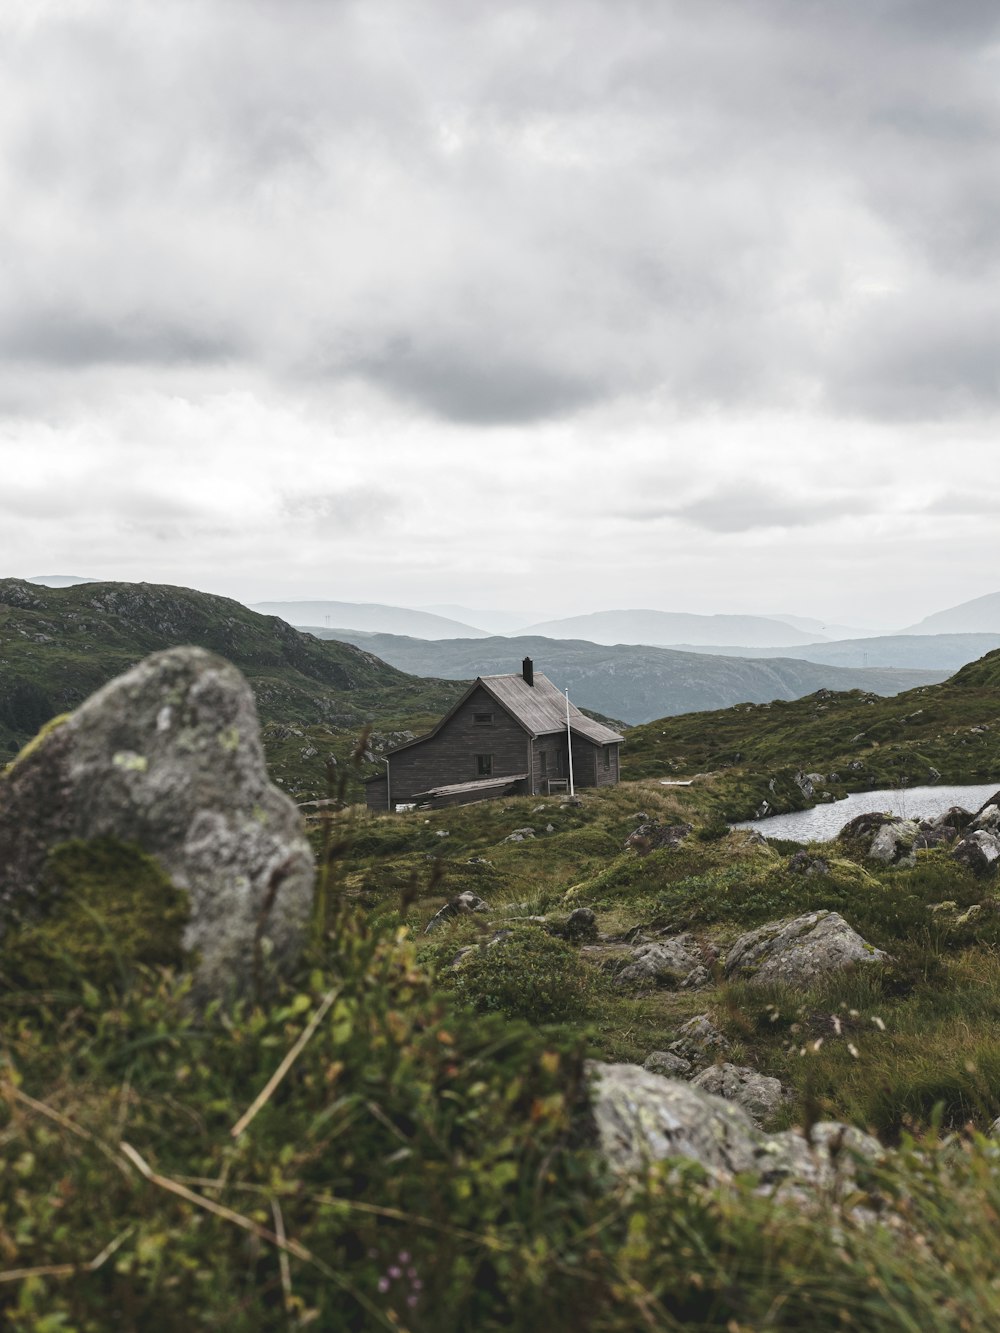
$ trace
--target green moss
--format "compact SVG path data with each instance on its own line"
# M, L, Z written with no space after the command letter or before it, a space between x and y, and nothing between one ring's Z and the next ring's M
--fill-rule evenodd
M95 841L71 841L53 849L46 864L42 916L8 928L0 943L0 981L6 988L22 990L77 988L83 981L100 989L125 984L135 966L177 966L183 961L182 933L188 916L187 895L176 888L154 860L133 846L104 837Z
M52 733L69 719L70 713L64 713L53 718L42 726L36 735L22 747L14 758L0 773L0 778L10 773L31 754L35 752Z

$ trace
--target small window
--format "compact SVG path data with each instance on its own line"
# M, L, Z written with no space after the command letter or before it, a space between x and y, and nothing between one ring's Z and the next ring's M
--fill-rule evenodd
M493 754L479 754L475 756L478 777L491 777L493 774Z
M485 726L492 727L494 723L494 715L492 711L481 711L473 713L473 721L475 726Z

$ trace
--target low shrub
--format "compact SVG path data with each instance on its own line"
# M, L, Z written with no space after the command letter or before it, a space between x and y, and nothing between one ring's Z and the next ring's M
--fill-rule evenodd
M596 980L573 946L538 929L521 929L498 941L481 944L465 957L453 972L445 974L449 987L460 1001L481 1013L497 1013L535 1023L561 1022L587 1016Z

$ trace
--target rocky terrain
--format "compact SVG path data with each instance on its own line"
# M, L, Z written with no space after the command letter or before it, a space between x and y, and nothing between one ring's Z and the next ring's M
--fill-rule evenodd
M387 817L332 807L301 816L267 777L252 692L232 665L197 647L155 653L47 727L0 776L0 1132L11 1167L0 1179L0 1310L11 1329L134 1327L515 1328L732 1328L991 1329L1000 1315L993 1265L1000 1066L999 794L977 811L954 809L935 819L861 816L821 848L775 843L718 821L712 776L684 789L645 779L571 798L523 798Z

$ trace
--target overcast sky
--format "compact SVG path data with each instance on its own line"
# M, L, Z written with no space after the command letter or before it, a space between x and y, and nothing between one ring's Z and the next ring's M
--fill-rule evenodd
M1000 587L1000 7L995 0L553 0L522 4L448 0L3 0L0 24L0 575L66 574L181 583L250 600L281 597L508 606L555 614L635 606L702 612L785 612L894 627Z

